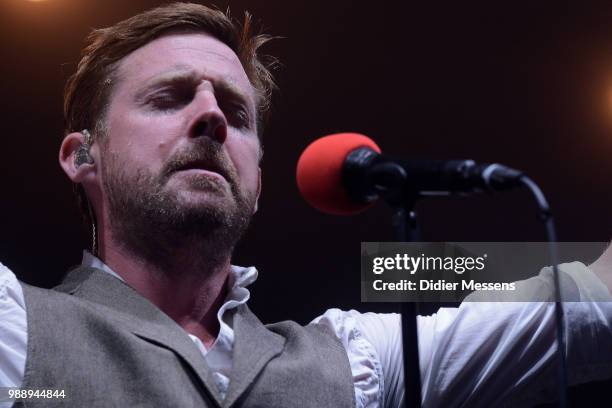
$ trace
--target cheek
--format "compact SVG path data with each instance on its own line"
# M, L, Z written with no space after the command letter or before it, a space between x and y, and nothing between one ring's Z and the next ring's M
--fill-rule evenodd
M239 149L235 149L232 155L234 164L240 176L242 185L252 191L256 191L259 181L259 144L250 144Z
M172 143L172 136L176 131L170 120L160 121L141 115L136 115L127 113L124 115L120 115L109 122L109 147L131 161L140 164L145 164L149 166L157 167L156 164L164 160L168 157Z
M243 178L243 184L248 190L253 192L257 192L259 182L258 169L259 168L250 168L248 170Z

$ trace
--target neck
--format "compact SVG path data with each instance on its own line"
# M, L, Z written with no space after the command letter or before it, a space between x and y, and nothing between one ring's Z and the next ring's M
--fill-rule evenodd
M187 331L201 339L207 348L211 346L218 334L219 328L217 313L226 298L230 267L231 253L211 256L194 256L193 254L201 255L206 253L201 242L190 243L184 242L165 252L166 257L162 263L150 258L143 257L140 253L116 242L109 230L101 231L99 256L109 267L123 278L127 284L150 301Z

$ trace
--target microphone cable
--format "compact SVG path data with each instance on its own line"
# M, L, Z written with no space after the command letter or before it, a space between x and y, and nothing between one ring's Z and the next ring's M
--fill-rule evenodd
M549 245L549 254L552 264L554 288L555 308L556 340L558 349L557 356L558 365L559 401L559 407L564 408L568 407L567 392L568 381L567 377L566 350L564 335L565 327L558 266L559 261L556 232L554 221L550 207L542 191L536 183L524 174L519 180L531 193L539 209L539 218L544 224Z

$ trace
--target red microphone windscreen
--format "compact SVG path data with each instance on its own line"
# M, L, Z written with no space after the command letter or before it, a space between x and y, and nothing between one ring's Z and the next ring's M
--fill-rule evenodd
M339 133L320 138L311 143L304 151L298 160L296 177L299 190L305 200L314 207L323 212L336 215L351 215L363 211L372 205L353 202L342 184L342 168L347 155L356 148L367 147L379 153L382 152L376 143L366 136L354 133Z

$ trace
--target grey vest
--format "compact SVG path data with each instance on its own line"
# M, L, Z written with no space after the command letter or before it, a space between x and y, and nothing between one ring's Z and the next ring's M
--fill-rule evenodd
M293 322L285 322L264 326L245 305L240 307L233 316L235 339L230 385L225 400L220 399L212 374L201 354L182 328L147 300L121 281L102 271L92 268L78 268L73 270L56 290L46 290L22 284L26 303L28 326L27 356L23 388L65 389L67 401L47 400L14 404L27 407L297 407L355 407L354 391L349 362L345 350L333 335L318 325L303 327Z

